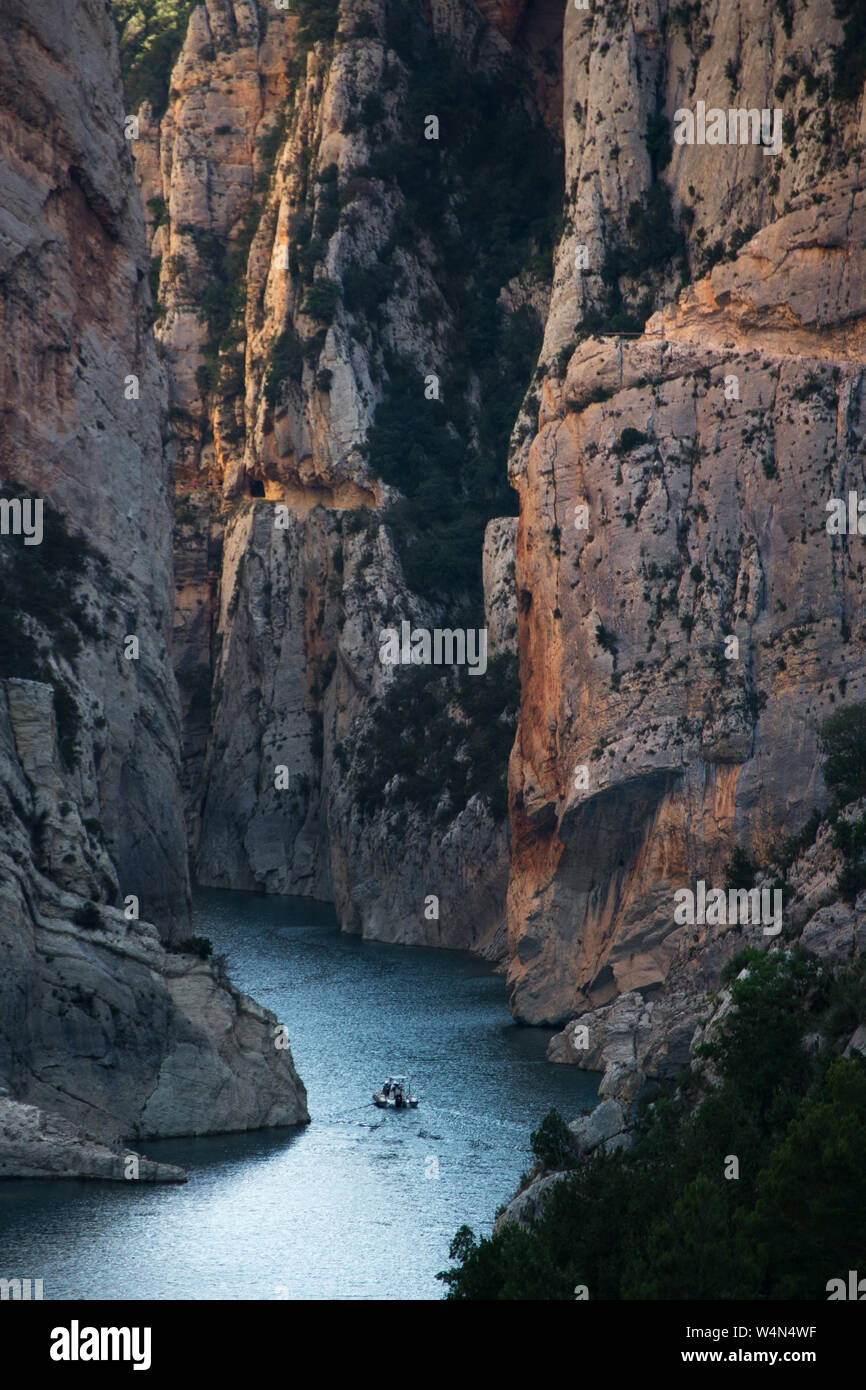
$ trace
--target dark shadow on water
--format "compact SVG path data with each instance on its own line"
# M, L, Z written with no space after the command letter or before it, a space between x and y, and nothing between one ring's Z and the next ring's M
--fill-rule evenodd
M193 906L195 918L213 913L221 917L229 909L233 921L247 920L259 929L263 926L331 926L339 932L339 924L333 904L312 898L285 897L254 892L234 891L230 894L221 889L194 887Z
M275 1155L288 1151L304 1132L305 1126L282 1126L273 1129L217 1135L182 1137L158 1140L131 1142L128 1149L150 1159L184 1168L191 1183L210 1169L269 1162ZM4 1225L4 1216L29 1206L38 1207L46 1201L58 1208L91 1199L98 1194L101 1204L115 1199L125 1204L133 1191L139 1199L144 1192L169 1200L182 1184L90 1179L38 1179L10 1178L0 1181L0 1231Z
M172 1138L141 1142L140 1151L153 1160L177 1165L185 1169L191 1177L197 1172L204 1172L211 1168L238 1163L267 1162L277 1154L288 1150L305 1132L306 1126L282 1126L271 1129L214 1135Z

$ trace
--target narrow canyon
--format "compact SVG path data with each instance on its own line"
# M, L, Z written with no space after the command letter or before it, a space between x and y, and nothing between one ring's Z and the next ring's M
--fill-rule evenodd
M125 1146L147 1138L306 1123L306 1095L274 1015L240 992L190 927L190 885L333 902L342 930L377 942L471 950L498 968L516 1021L558 1029L549 1057L603 1073L602 1094L623 1101L687 1063L705 1001L754 930L674 922L674 892L748 861L756 884L780 883L782 848L828 805L818 731L836 705L866 699L860 551L827 528L827 500L865 492L863 90L842 59L846 7L754 0L611 0L585 8L559 0L213 0L142 9L130 0L7 1L0 24L0 469L3 499L44 497L47 537L40 548L3 535L0 557L0 1175L122 1175ZM832 961L866 949L866 897L840 901L832 849L820 837L787 857L784 933ZM382 663L381 633L404 622L428 630L487 629L487 672ZM736 143L678 143L678 111L733 109ZM748 138L751 110L778 113L779 152Z

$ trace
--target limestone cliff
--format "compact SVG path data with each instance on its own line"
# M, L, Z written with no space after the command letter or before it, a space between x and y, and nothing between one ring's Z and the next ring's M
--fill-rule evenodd
M95 830L85 820L57 748L50 686L12 679L3 682L0 697L0 766L2 770L0 944L3 950L4 977L0 1003L0 1080L14 1097L78 1125L84 1133L102 1141L243 1129L306 1120L305 1094L288 1054L274 1046L276 1019L232 986L221 966L196 957L187 943L175 948L162 944L155 926L99 901L111 864L94 851Z
M287 1055L273 1048L273 1019L189 950L189 892L179 773L180 708L168 653L172 617L172 464L166 447L166 388L151 332L143 218L127 145L114 29L102 0L66 0L45 9L12 0L0 20L0 397L4 403L0 450L4 523L0 546L0 936L4 959L0 992L0 1082L14 1101L39 1107L4 1125L5 1145L36 1142L59 1152L77 1130L100 1141L298 1122L306 1118L304 1090ZM7 523L24 497L41 501L42 533L34 545ZM70 1172L86 1172L89 1150L78 1145ZM15 1171L6 1146L3 1172ZM105 1172L96 1152L93 1172Z
M564 111L569 222L558 253L537 422L512 454L512 476L521 498L516 550L522 704L510 776L513 848L509 898L509 977L513 1010L528 1022L560 1021L635 990L638 1008L685 970L691 988L714 988L735 939L719 928L674 926L674 891L699 879L722 886L725 863L738 845L760 864L773 863L773 847L824 803L817 730L836 702L866 694L858 539L828 535L826 502L863 488L863 291L862 72L852 92L840 76L841 25L827 9L736 0L732 5L611 4L565 14ZM781 152L773 155L753 144L692 145L671 140L681 110L700 103L726 108L779 108Z
M161 116L145 103L133 152L149 222L158 303L155 327L168 372L179 457L175 658L184 701L187 816L195 875L205 884L332 898L345 929L391 940L503 951L508 851L503 772L513 729L515 675L497 681L484 713L473 682L458 687L431 673L429 746L413 747L409 709L418 707L416 686L378 661L380 630L403 618L432 627L484 622L481 599L485 523L509 502L505 470L508 433L533 367L547 305L545 246L559 192L555 169L558 92L558 17L548 5L521 17L520 7L432 4L426 17L399 0L299 6L288 12L242 0L209 0L193 12ZM499 82L518 106L512 120L542 152L531 177L549 178L538 207L501 179L492 205L471 190L487 149L506 164L518 147L501 126ZM483 562L491 645L503 673L515 648L512 523L490 530ZM456 560L424 536L425 513L440 508ZM491 209L500 219L499 243L472 256L475 239L487 240ZM450 496L432 482L446 449ZM407 472L403 460L415 434L418 464ZM474 333L484 333L485 356L469 352ZM480 115L474 108L471 81L486 92ZM431 113L442 126L435 138L424 138ZM477 454L476 484L463 463Z
M769 868L772 846L824 802L816 732L834 702L864 694L856 551L826 531L826 501L862 485L862 76L841 45L848 6L619 0L596 6L434 0L423 12L398 0L299 1L289 12L243 0L210 0L194 9L160 110L143 106L135 166L149 216L159 340L166 360L179 456L177 667L184 698L184 780L193 863L202 882L334 898L343 927L386 939L501 950L508 833L496 774L514 722L507 663L517 627L521 716L510 764L509 980L513 1012L525 1022L560 1022L625 995L658 1000L666 980L673 1041L690 1026L679 994L713 987L733 940L674 927L673 891L700 878L719 883L735 846ZM500 651L500 703L479 699L476 686L381 667L377 634L403 618L425 627L482 621L468 553L483 572L485 621ZM723 108L725 143L677 143L683 112ZM509 470L521 513L515 525L501 481L509 430Z
M4 12L0 52L3 191L0 227L0 308L3 324L0 371L4 426L0 435L0 470L30 495L47 499L98 555L82 574L76 615L67 583L52 603L68 599L86 641L54 639L43 653L77 728L71 768L87 817L99 819L111 849L121 895L138 895L143 913L180 929L188 926L188 885L177 784L178 706L167 654L171 620L171 468L163 449L165 389L152 339L145 330L149 294L142 264L141 210L133 186L110 30L102 5L87 5L67 35L71 6L57 7L50 13L16 3ZM3 537L4 564L32 563L34 587L58 570L61 539L53 534L28 554L20 539ZM124 659L127 636L138 638L138 658ZM47 617L56 625L62 615L55 609Z

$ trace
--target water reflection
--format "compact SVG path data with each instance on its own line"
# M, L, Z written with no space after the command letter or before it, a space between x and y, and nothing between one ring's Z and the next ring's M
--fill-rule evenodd
M153 1142L142 1147L152 1157L184 1166L191 1180L183 1187L98 1183L0 1182L0 1258L4 1274L45 1278L45 1298L439 1298L442 1291L434 1273L447 1265L449 1239L462 1222L489 1233L495 1210L530 1165L529 1132L552 1104L570 1118L594 1103L598 1078L545 1062L548 1031L514 1027L509 1017L502 978L468 955L369 943L339 934L331 908L309 902L207 891L197 897L195 932L212 937L238 984L266 1004L287 1025L295 1062L307 1086L313 1123L305 1129ZM407 1072L422 1103L417 1111L378 1111L371 1094L391 1071Z

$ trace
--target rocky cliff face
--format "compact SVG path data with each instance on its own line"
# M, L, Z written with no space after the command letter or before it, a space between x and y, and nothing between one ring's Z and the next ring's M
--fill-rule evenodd
M68 36L69 7L45 15L16 4L4 16L2 47L3 210L0 262L3 326L0 377L4 414L0 459L3 477L18 480L28 495L47 499L103 559L81 576L80 600L86 642L76 655L74 639L53 643L44 658L75 708L74 775L87 817L99 819L112 849L121 894L136 894L145 913L180 928L188 925L188 881L176 784L178 708L167 656L172 590L170 515L172 478L161 435L165 423L164 386L151 337L147 334L148 288L142 265L141 211L134 191L107 18L99 5L86 6ZM8 563L45 557L43 571L57 564L59 543L53 535L21 558L22 540L3 537ZM127 637L137 637L138 657L126 660Z
M387 939L500 950L508 853L500 790L486 770L509 745L512 709L471 698L473 681L421 683L378 662L377 637L389 625L471 625L458 533L463 509L483 564L486 624L505 664L517 634L522 692L510 773L509 979L513 1012L525 1022L560 1022L626 995L671 1011L671 1056L689 1019L679 994L714 987L733 939L674 925L673 892L700 879L719 884L735 846L768 867L773 845L823 803L816 730L835 702L864 693L856 547L827 533L825 502L861 485L862 75L842 51L844 15L746 0L724 7L621 0L586 10L543 2L428 5L423 16L397 0L298 5L291 14L241 0L209 0L195 11L159 117L145 106L135 154L159 285L157 330L169 372L181 489L175 653L184 699L187 814L196 871L204 883L333 897L345 928ZM547 178L558 138L565 142L565 209L549 285L543 265L560 202L509 164L497 129ZM725 113L710 142L682 143L685 111L702 127L712 106ZM491 479L503 464L505 418L518 523Z
M4 962L4 985L0 1002L0 1078L13 1097L74 1123L86 1134L102 1141L253 1128L306 1120L305 1094L286 1051L275 1048L276 1019L234 988L219 967L161 942L156 927L99 901L111 872L110 862L96 850L57 749L50 687L39 682L5 680L0 707L0 754L3 776L2 907L0 933Z
M740 1L730 6L605 5L586 16L568 9L563 47L569 224L559 251L544 352L554 356L542 385L536 433L514 452L511 472L521 497L516 564L523 699L511 771L513 850L509 898L510 986L515 1014L530 1022L559 1021L628 992L647 1000L688 965L694 983L713 988L732 941L721 928L674 926L674 891L700 878L718 886L735 845L769 865L773 842L798 830L814 806L824 804L816 733L836 701L864 698L859 538L828 535L826 501L863 488L863 310L862 75L850 100L839 77L840 25L828 13ZM726 108L779 108L781 153L769 155L754 145L681 145L670 141L680 109L699 103Z
M433 746L415 748L405 709L418 701L406 674L379 663L380 632L401 619L441 627L482 624L482 554L492 657L514 664L513 523L505 519L483 540L494 494L508 506L505 471L507 432L535 361L531 345L523 376L505 372L505 354L539 341L545 305L543 208L507 207L511 189L496 190L515 243L484 254L485 283L472 285L472 266L460 263L460 238L488 234L483 213L466 195L485 131L465 104L472 75L489 89L503 74L525 108L523 122L554 160L555 135L542 127L559 82L557 19L546 6L527 24L520 7L432 5L426 20L402 3L302 5L293 14L240 0L210 0L195 10L170 81L167 111L157 119L145 104L134 152L159 287L156 329L169 375L180 492L175 658L184 701L187 814L195 874L205 884L332 898L344 928L382 939L503 951L508 848L502 778L513 726L513 675L488 713L499 748L495 770L474 775L475 701L435 675L429 694ZM448 522L456 535L461 505L474 532L471 581L449 575L447 558L433 544L426 569L405 570L421 509L399 471L415 433L420 482L442 441L472 453L496 429L498 477L483 500L457 471ZM489 362L467 358L463 325L475 294L485 319ZM496 407L506 424L479 403L484 392L509 391L516 404ZM401 459L395 475L382 465L393 436ZM412 520L393 512L409 490ZM430 113L443 127L432 140L424 137ZM395 747L399 757L383 753L385 722ZM501 120L494 93L484 121Z
M116 44L104 4L63 2L47 11L12 2L0 22L0 278L3 507L12 518L23 496L43 503L43 535L34 545L5 525L0 544L3 598L0 621L0 842L4 970L0 1006L0 1079L15 1100L43 1107L45 1145L78 1127L98 1139L251 1127L306 1119L304 1092L289 1059L273 1047L273 1021L210 966L177 947L189 934L189 893L179 773L180 709L168 654L173 593L171 545L172 467L165 447L165 383L151 332L143 220L124 129Z

